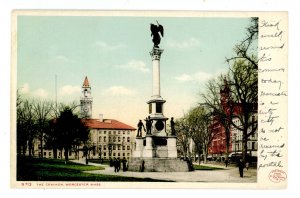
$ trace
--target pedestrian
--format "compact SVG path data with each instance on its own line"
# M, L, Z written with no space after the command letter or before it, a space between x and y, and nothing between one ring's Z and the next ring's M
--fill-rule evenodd
M145 166L145 161L143 159L141 164L140 171L143 172L144 172Z
M111 157L109 163L110 161L110 167L113 167L114 166L112 158Z
M225 166L227 167L229 162L228 159L225 159Z
M117 172L119 172L121 164L120 160L121 159L117 158L117 163L116 161L117 165Z
M238 162L238 165L240 177L243 177L243 175L244 163L242 159L241 158Z
M116 158L114 158L113 163L114 168L114 172L117 172L118 168L117 162Z
M127 166L126 165L127 161L125 157L124 157L122 161L123 171L123 172L127 171Z

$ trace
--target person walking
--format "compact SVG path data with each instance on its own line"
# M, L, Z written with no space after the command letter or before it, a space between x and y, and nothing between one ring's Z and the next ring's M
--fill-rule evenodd
M118 167L116 158L114 158L113 162L114 170L115 174L116 173L118 168L117 165Z
M242 159L241 158L238 162L238 165L240 177L243 177L243 175L244 163Z
M124 157L122 161L123 171L123 172L127 171L127 164L126 166L127 162L127 161L125 157Z
M225 159L225 166L227 167L229 162L228 159Z

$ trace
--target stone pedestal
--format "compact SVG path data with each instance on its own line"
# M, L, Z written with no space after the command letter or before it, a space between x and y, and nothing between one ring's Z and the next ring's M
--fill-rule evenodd
M170 136L169 138L168 136L167 142L168 154L168 158L177 158L177 151L176 140L177 140L176 136Z
M154 156L154 152L152 138L153 136L148 135L144 138L146 139L146 144L144 148L143 149L143 156L141 157L148 158L153 158Z
M142 157L143 155L142 156L143 152L142 154L144 148L143 144L144 138L140 137L136 137L136 146L134 151L133 152L133 157L136 158Z

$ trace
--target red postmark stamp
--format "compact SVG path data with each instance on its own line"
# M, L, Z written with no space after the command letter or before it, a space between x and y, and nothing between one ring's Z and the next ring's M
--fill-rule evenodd
M273 170L269 173L269 178L272 182L277 183L282 182L280 181L285 181L287 177L286 173L284 171L277 169Z

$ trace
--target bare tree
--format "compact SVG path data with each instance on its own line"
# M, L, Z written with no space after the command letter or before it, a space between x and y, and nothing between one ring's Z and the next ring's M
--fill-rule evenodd
M19 93L17 93L17 152L19 156L22 155L24 156L28 147L29 155L31 158L33 151L33 141L36 135L36 129L35 131L36 123L36 119L35 114L32 107L33 107L33 101L28 99L23 99Z
M242 152L242 156L244 163L246 158L247 150L247 143L249 136L254 134L257 129L257 118L256 120L258 97L258 71L257 73L258 65L257 47L258 31L258 18L251 18L250 24L247 28L246 38L238 44L234 48L236 55L231 58L227 58L226 60L230 66L230 71L229 75L230 81L229 83L230 85L232 96L231 98L233 105L234 103L239 112L234 114L231 120L238 119L242 125L237 126L234 122L230 122L236 129L241 130L243 134L242 145L243 143Z
M33 102L33 109L36 116L36 128L40 142L40 150L41 154L40 157L43 158L44 137L44 134L48 127L49 121L50 119L51 105L52 107L51 102L47 101L37 100Z
M226 160L228 160L230 144L230 138L231 122L234 111L234 105L231 101L231 96L229 87L226 76L221 75L215 79L211 79L206 85L207 89L205 93L200 94L202 101L200 104L204 107L210 112L211 112L212 120L211 126L215 122L220 123L224 129L225 133L225 143L226 149L225 156ZM219 133L219 131L215 131L211 129L215 137L216 133Z
M234 47L235 56L234 56L230 58L225 58L228 63L234 62L237 60L242 60L250 62L255 69L258 69L257 52L257 44L256 42L258 38L258 19L257 17L253 17L250 21L250 25L246 28L246 36L244 40L243 40L238 44Z
M258 101L258 76L257 69L253 68L252 63L244 60L236 61L231 70L231 79L232 95L232 99L236 105L237 111L232 117L231 121L238 119L242 124L238 125L234 122L230 123L238 130L242 131L243 136L242 137L242 156L244 163L246 158L247 150L247 144L249 137L255 133L257 129L257 111L258 105L257 107Z

